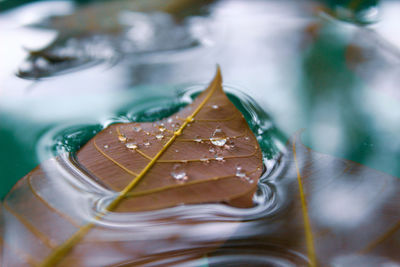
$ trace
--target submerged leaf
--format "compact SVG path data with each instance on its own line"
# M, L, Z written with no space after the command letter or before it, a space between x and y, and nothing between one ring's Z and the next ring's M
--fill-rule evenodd
M287 144L287 150L281 160L282 164L271 179L279 179L278 185L283 194L293 197L285 200L287 206L269 227L276 225L275 232L263 236L263 240L271 240L288 248L308 255L309 266L379 266L388 265L398 266L393 262L400 262L398 251L400 240L400 180L396 178L352 161L341 159L313 151L300 142L300 135L296 134Z
M130 217L128 212L154 210L184 204L223 202L239 207L249 207L253 205L252 198L262 171L262 154L256 138L248 126L243 116L228 99L222 89L222 78L219 68L216 75L207 89L197 96L193 102L175 114L158 122L114 124L101 131L78 152L74 162L68 161L62 156L43 163L20 181L7 196L4 203L5 241L11 244L4 249L4 266L20 266L29 265L52 266L59 263L63 266L101 266L134 260L141 261L143 255L156 254L181 247L191 248L193 240L185 239L183 229L192 226L189 219L179 222L182 238L174 231L163 234L158 232L156 241L138 239L137 231L145 231L151 220L141 227L125 228L124 224L135 225L136 217ZM218 231L227 237L236 226L232 224ZM209 247L196 249L200 257ZM163 219L174 225L174 218ZM101 253L101 264L95 264Z

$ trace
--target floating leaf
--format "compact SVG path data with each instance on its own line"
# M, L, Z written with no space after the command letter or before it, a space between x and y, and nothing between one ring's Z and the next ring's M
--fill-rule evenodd
M4 201L5 239L11 243L4 251L5 266L18 266L26 264L45 266L53 266L58 263L65 265L93 266L101 253L103 258L101 266L140 258L145 249L152 248L152 252L178 246L190 247L183 238L183 242L178 242L179 236L170 236L165 239L147 242L136 240L127 247L121 244L133 233L128 233L124 227L104 227L109 223L115 223L115 216L119 220L131 212L154 210L184 204L223 202L239 207L249 207L253 205L252 198L262 171L262 154L256 138L249 128L243 116L228 99L222 89L222 77L218 68L216 76L207 89L197 96L193 102L172 116L156 122L115 124L108 127L99 133L76 154L75 163L63 160L63 155L42 164L17 183ZM181 225L182 229L188 224L187 220ZM203 250L198 248L199 256ZM135 222L127 220L127 224Z
M164 208L182 203L229 202L239 206L248 207L252 205L252 197L262 170L262 154L256 139L249 128L243 116L229 100L222 90L220 71L209 87L195 99L193 103L169 117L157 122L114 124L99 133L77 153L77 161L83 166L106 187L111 190L124 192L126 198L114 209L118 211L138 211ZM236 175L239 168L241 175ZM218 109L212 108L218 104Z

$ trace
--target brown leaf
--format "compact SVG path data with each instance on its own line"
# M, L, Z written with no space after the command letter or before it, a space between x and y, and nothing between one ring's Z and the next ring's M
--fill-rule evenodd
M175 234L165 239L154 242L134 241L129 243L129 256L124 256L114 259L113 251L118 250L121 232L125 238L130 235L125 228L105 228L100 222L114 216L129 214L126 212L154 210L184 204L223 202L240 207L250 207L262 169L262 154L256 138L249 128L243 116L228 99L222 89L222 77L218 67L217 74L207 89L197 96L193 102L172 116L154 123L131 123L111 125L99 133L76 154L76 166L62 161L62 157L58 157L42 164L17 183L4 202L4 215L6 223L7 240L12 240L12 244L4 255L4 261L11 266L19 266L23 263L44 266L52 266L56 264L86 266L86 262L90 255L98 255L99 251L107 251L111 255L108 259L112 263L135 259L139 259L145 248L157 251L179 246L188 248L192 245ZM90 219L85 218L85 204L100 201L105 197L113 198L108 204L100 205L99 211ZM113 242L100 242L101 238L109 234ZM92 185L81 190L79 182ZM188 222L181 223L182 230L185 226ZM231 233L230 227L226 227L227 233ZM63 164L60 171L57 164ZM73 177L69 181L68 174Z
M188 204L212 202L235 202L236 206L247 207L252 206L252 197L262 170L262 157L260 148L256 139L249 128L243 116L229 100L223 91L221 75L219 71L210 86L196 98L194 102L175 114L158 122L114 124L99 133L78 152L76 160L109 189L124 192L125 200L115 207L115 211L139 211L163 208L183 203Z

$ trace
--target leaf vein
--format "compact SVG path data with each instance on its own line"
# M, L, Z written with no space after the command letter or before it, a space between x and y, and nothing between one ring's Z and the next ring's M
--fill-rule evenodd
M4 203L4 208L11 214L19 221L24 225L26 229L39 238L40 241L45 245L50 248L54 248L58 245L57 244L40 231L31 223L23 217L16 212L11 209L8 204L6 200Z

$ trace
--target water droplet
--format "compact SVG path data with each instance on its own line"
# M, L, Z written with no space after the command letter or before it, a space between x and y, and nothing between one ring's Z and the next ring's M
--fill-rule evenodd
M150 135L150 133L148 132L146 132L146 135Z
M247 141L251 140L250 139L250 137L249 136L245 136L244 140L245 139Z
M214 109L218 109L220 107L217 105L212 105L213 110Z
M181 164L175 164L172 169L171 174L171 176L175 179L179 181L185 181L189 178L188 177L185 170L183 165Z
M175 152L178 153L180 151L177 149L175 149Z
M162 125L158 127L158 128L160 132L163 132L167 129Z
M194 118L193 117L189 117L188 116L187 121L192 122L194 121Z
M205 156L199 160L202 162L208 164L209 163L209 159Z
M215 151L214 147L210 147L209 150L210 153L215 153Z
M123 134L122 134L118 136L119 141L124 142L128 141L127 140L126 136Z
M241 166L239 165L237 166L236 167L236 174L235 174L237 177L244 178L247 176L245 172Z
M223 156L219 154L216 154L215 157L216 160L220 162L224 162L225 161Z
M233 149L235 147L235 143L231 140L230 139L224 147L226 149Z
M172 123L173 121L173 119L172 118L168 118L167 121L168 123Z
M148 140L144 140L144 143L143 143L146 147L150 146L150 142Z
M156 138L159 140L163 139L165 137L161 134L157 134L159 135L156 135Z
M137 148L137 144L132 142L131 143L127 143L126 146L128 149L136 149Z
M217 128L214 132L210 138L210 140L213 145L220 146L220 147L225 145L226 141L227 141L225 133L219 128Z
M175 122L174 126L173 124L174 130L178 130L180 128L181 124L177 122L176 124Z
M104 145L104 148L107 149L110 147L108 145Z
M262 135L264 131L260 128L257 130L257 133L261 135L261 133Z
M189 161L187 160L181 160L182 163L187 163Z
M139 132L143 129L139 126L133 126L133 130L136 132Z
M195 142L200 143L202 142L202 138L201 140L200 136L197 135L194 140Z
M254 183L254 180L247 176L246 172L245 171L240 165L236 165L236 171L235 175L240 178L246 181L251 184Z

